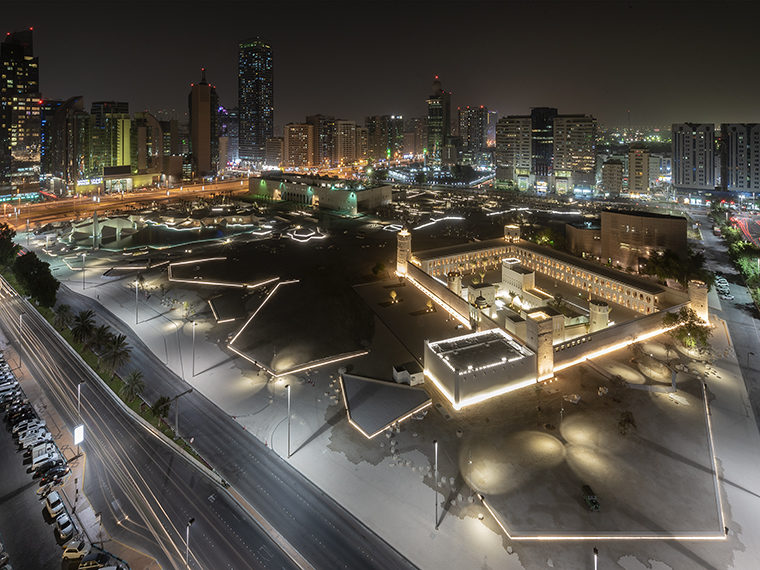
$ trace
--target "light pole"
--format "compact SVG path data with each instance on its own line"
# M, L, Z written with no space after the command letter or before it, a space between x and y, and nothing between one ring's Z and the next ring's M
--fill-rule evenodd
M437 440L434 440L434 479L435 509L435 529L438 530L438 499L437 495L438 481L438 444Z
M81 424L81 385L84 381L79 381L77 384L77 412L78 418Z
M747 367L749 367L750 356L754 356L755 354L754 352L750 351L747 355Z
M82 253L82 287L83 291L85 289L85 285L86 259L86 253Z
M135 285L135 324L137 325L139 321L138 320L138 299L139 285L139 281L136 279L134 283Z
M191 526L194 522L194 518L190 518L187 523L186 530L186 555L185 560L186 564L189 568L189 546L190 528Z
M593 549L594 569L594 570L598 570L598 550L595 546Z
M197 322L192 320L192 377L196 376L195 375L195 344L196 328Z
M287 447L287 457L289 460L291 453L291 387L289 384L286 386L287 392L287 409L288 418L287 440L288 438Z

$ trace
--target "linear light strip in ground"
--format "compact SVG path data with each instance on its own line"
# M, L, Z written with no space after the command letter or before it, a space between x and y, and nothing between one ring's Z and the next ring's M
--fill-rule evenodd
M458 411L464 408L487 400L537 383L537 379L533 378L514 384L503 386L493 390L464 399L458 403L456 403L453 396L443 384L428 369L424 369L423 374L432 381L438 390L451 404L454 409Z
M248 319L235 335L230 341L228 345L231 347L232 345L243 331L258 313L274 294L280 286L284 284L288 284L297 283L299 280L291 280L287 281L282 281L276 284L274 288L270 292L264 300Z
M365 350L361 351L356 351L349 353L343 353L335 357L328 357L327 359L312 361L301 366L274 374L276 378L324 366L330 364L353 358L366 355L370 351Z
M707 428L708 426L708 441L714 477L714 483L718 513L720 520L720 524L721 528L726 528L724 510L719 478L718 468L714 445L710 410L707 395L707 390L706 383L702 382L703 395L703 399Z
M430 291L415 279L408 274L404 276L411 281L410 282L423 292L428 297L447 311L451 315L461 322L466 328L471 329L469 319L462 316L452 307L446 303L436 295Z
M608 534L586 535L570 534L548 535L512 535L481 494L477 494L481 501L503 532L510 540L517 541L611 541L634 540L678 540L711 541L726 540L727 536L724 532L712 534L707 532L704 535L648 534L624 535L626 534Z
M262 363L250 357L237 349L230 344L227 344L229 349L237 354L241 357L250 362L260 369L264 370L272 376L274 377L275 371L270 368Z

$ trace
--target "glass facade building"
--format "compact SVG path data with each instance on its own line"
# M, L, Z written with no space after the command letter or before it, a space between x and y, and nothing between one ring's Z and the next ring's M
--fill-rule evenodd
M273 136L273 120L274 116L273 95L273 59L271 46L257 37L240 43L238 69L239 137L238 152L241 160L257 163L264 163L266 141Z

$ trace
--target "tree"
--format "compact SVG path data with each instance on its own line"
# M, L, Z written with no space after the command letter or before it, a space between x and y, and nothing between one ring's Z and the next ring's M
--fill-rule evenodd
M112 335L112 336L108 344L105 348L105 352L104 357L107 365L111 372L115 373L116 369L126 363L129 359L131 351L131 347L127 344L125 335L120 334Z
M113 336L109 329L111 328L106 325L100 325L94 329L90 337L90 344L93 350L97 351L102 355L109 345Z
M0 223L0 263L6 266L10 265L14 262L20 248L19 244L14 244L13 239L16 234L15 230L6 223Z
M709 340L712 332L708 325L702 319L698 317L695 311L689 307L683 307L676 313L668 313L663 318L663 326L668 327L673 327L669 334L687 348L702 350L709 348Z
M394 290L392 290L391 289L390 294L391 303L396 303L397 301L397 292Z
M16 258L13 264L13 271L16 276L29 295L33 298L41 305L47 307L51 307L55 305L57 291L61 284L52 275L49 264L40 260L34 252L29 252Z
M95 328L94 313L92 310L86 310L79 313L74 317L73 321L72 334L74 339L87 346Z
M379 262L373 266L372 271L373 275L377 276L384 271L385 271L385 267L383 263Z
M145 388L145 384L143 380L143 373L137 370L134 370L128 374L123 381L121 392L127 402L131 402L141 394Z
M171 401L169 397L165 396L159 396L154 403L151 408L153 415L160 420L164 418L168 415L171 405Z
M55 316L54 321L56 328L63 329L70 326L72 322L73 318L70 306L65 304L61 304L56 307L55 312Z

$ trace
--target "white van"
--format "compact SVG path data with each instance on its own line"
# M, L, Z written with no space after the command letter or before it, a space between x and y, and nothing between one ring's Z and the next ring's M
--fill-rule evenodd
M57 451L52 451L43 453L36 458L33 458L31 466L32 470L34 470L42 463L50 459L56 459L60 457Z

